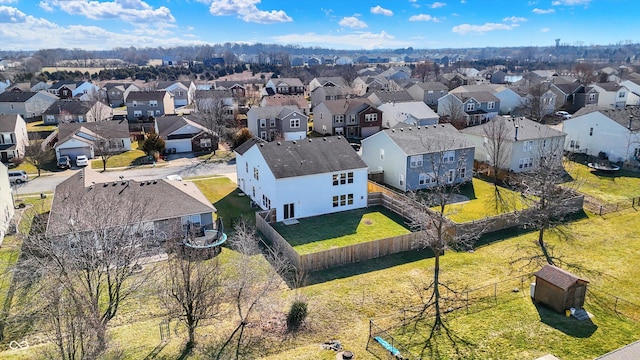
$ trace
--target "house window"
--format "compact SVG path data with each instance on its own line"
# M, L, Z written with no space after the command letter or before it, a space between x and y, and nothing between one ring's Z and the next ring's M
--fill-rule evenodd
M179 96L183 96L183 92L179 90L180 91L176 91L176 95Z
M519 160L519 167L520 169L524 169L531 168L533 165L533 159L531 158L523 158Z
M416 155L410 157L410 166L411 168L422 167L423 163L423 155Z
M83 122L84 120L83 116L81 115L79 115L78 118L78 122ZM100 120L98 119L93 119L96 120Z
M380 151L380 160L384 160L385 154L384 149L381 148Z
M347 194L347 205L353 205L353 194Z
M337 123L344 123L344 115L335 115L334 118L334 122Z
M353 183L354 176L354 172L346 172L348 173L343 173L333 174L332 177L332 182L334 186L347 184L348 182L349 184Z
M589 100L587 101L591 102L595 102L596 98L596 94L589 94Z
M259 119L260 125L261 129L262 128L266 127L266 119Z
M419 184L422 185L426 185L430 184L435 181L435 177L433 173L422 173L420 174L419 175Z
M333 207L338 207L339 205L339 196L335 195L337 196L333 196Z
M260 138L264 140L268 140L267 136L267 132L265 131L261 131L260 134Z
M256 194L255 190L255 186L253 186L252 189L252 197L255 198Z
M369 114L365 114L365 122L373 122L377 121L377 113L371 113Z
M466 177L466 167L465 169L464 167L459 170L459 178L461 179L465 179Z
M134 100L132 103L133 107L137 107L137 101Z
M333 207L339 207L349 205L353 205L353 198L354 198L353 194L344 194L342 195L336 195L332 197L332 203Z
M433 94L433 90L428 90L428 94L431 95Z
M526 152L528 152L532 151L533 147L533 141L529 140L531 141L525 141L523 146L523 150Z
M353 184L354 178L354 173L352 172L348 172L347 175L347 183L351 184L352 182Z
M640 148L635 148L634 151L634 157L636 160L640 159Z
M336 128L335 129L335 135L343 135L344 133L344 129L342 127L338 127Z
M276 125L276 120L274 119L270 119L270 127L275 127Z
M259 180L259 169L255 167L254 168L254 179Z
M248 172L248 162L245 162L245 170L247 174Z
M156 107L158 106L158 102L155 100L150 100L149 102L149 106L152 107Z
M487 104L487 108L490 109L495 109L495 102L488 102Z
M455 151L445 151L443 154L442 163L446 164L451 163L453 163L455 160Z
M620 91L618 97L620 98L624 98L626 95L627 94L623 91Z
M346 195L340 195L340 206L345 206L346 204Z
M136 110L133 113L135 118L136 117L141 117L142 115L142 111L140 110Z
M402 186L404 185L404 176L403 174L399 174L399 185Z
M471 102L470 102L466 104L466 110L467 112L472 111L476 110L475 109L475 103Z
M589 136L592 136L593 134L593 127L591 127L589 132Z
M293 128L299 128L300 126L300 119L291 119L290 122L290 127Z
M211 138L204 138L200 139L200 147L203 148L209 148L213 145L212 144Z
M14 104L10 104L10 109L13 110L14 110Z
M455 170L453 169L449 169L447 173L447 183L449 184L453 183L455 176Z

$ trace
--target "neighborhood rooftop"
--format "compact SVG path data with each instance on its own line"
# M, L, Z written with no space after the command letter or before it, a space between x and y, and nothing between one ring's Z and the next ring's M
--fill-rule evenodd
M443 124L424 126L410 126L383 130L403 151L407 155L417 155L426 153L467 148L472 146L451 124L445 123Z
M497 116L492 120L484 124L463 129L460 131L463 133L485 136L492 131L485 130L489 127L495 126L498 129L500 129L499 125L501 122L507 124L504 127L506 130L504 135L509 142L516 138L516 130L517 132L517 140L522 141L564 136L564 133L548 126L528 119L523 117L511 118L501 116Z

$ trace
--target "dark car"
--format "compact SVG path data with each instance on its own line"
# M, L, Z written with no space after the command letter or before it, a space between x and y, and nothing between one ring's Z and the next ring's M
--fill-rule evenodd
M63 155L61 155L58 160L57 163L57 167L61 169L67 169L71 167L70 159L69 156Z

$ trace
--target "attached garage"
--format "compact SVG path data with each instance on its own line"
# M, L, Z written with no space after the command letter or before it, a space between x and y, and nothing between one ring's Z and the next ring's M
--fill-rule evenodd
M175 149L175 152L179 153L184 152L191 152L192 150L191 136L187 137L189 138L179 139L169 139L165 141L165 148L168 149Z
M75 159L78 155L85 155L89 158L93 158L90 147L75 147L73 148L62 148L58 149L57 157L59 158L60 156L65 155L69 156L71 159Z

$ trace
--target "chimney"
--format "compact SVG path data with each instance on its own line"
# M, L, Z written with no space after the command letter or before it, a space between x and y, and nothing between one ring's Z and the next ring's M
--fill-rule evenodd
M517 123L515 126L515 141L518 141L518 134L519 126Z

